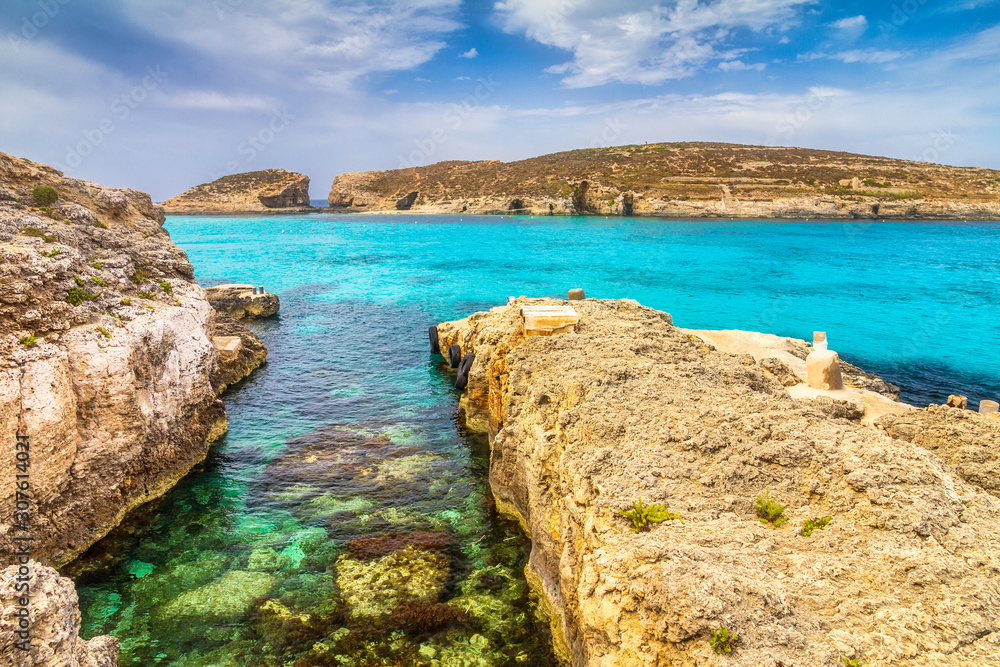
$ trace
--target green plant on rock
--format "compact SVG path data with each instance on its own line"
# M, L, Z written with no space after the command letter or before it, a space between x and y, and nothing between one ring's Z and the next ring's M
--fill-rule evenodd
M740 637L735 633L731 634L727 627L721 627L712 632L712 636L710 640L710 645L717 654L727 653L731 653L734 645Z
M172 290L172 285L167 281L165 280L159 283L159 284L164 291L165 292L169 294Z
M630 520L630 530L636 533L643 531L649 530L651 523L660 523L667 520L674 519L682 520L680 514L669 512L664 504L644 505L641 496L637 501L633 501L632 508L624 511L617 511L620 515L624 516Z
M25 347L30 348L36 345L38 338L32 334L24 336L19 340Z
M782 515L786 507L781 505L774 499L770 497L768 489L765 489L765 493L757 496L755 504L756 512L762 523L769 523L776 527L778 527L788 519Z
M94 276L95 277L91 277L91 281L98 285L103 287L107 287L106 283L102 278Z
M55 236L47 234L42 230L34 227L26 227L20 230L20 234L31 237L40 238L49 243L55 242L57 240Z
M148 276L145 272L140 269L136 268L133 273L130 277L130 281L137 285L147 281L148 280Z
M73 287L69 289L65 301L75 306L81 305L83 301L95 301L103 292L92 294L83 289Z
M61 251L57 248L53 248L52 250L45 252L41 252L42 256L50 258L56 257Z
M58 192L51 186L44 185L35 187L32 192L32 195L36 205L40 207L46 207L51 206L54 202L58 200L59 196Z
M121 305L130 306L132 305L130 298L121 298L119 302Z
M148 292L140 292L137 296L141 299L145 299L150 300L154 299L154 295L152 293Z
M859 659L853 658L842 657L841 659L845 667L866 667L867 663L862 663Z
M93 226L103 229L108 229L107 225L102 221L99 220L95 222Z
M102 270L102 266L99 262L95 260L96 261L91 261L90 266L95 269L98 270Z
M107 338L111 338L111 333L105 328L101 326L98 326L97 329L99 332Z
M802 529L802 535L807 537L810 536L815 529L821 529L828 525L831 519L831 516L827 516L821 518L809 519L804 522Z

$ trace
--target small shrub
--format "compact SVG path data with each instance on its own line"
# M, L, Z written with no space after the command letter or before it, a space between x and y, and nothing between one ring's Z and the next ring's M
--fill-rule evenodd
M165 292L169 294L172 290L172 286L171 285L168 281L165 280L159 283L159 284L164 291Z
M93 276L92 278L91 276L91 281L98 285L102 287L107 287L107 285L103 279L99 277L95 276Z
M40 238L49 243L55 242L57 240L55 236L46 234L43 230L33 227L26 227L20 230L20 234L31 237Z
M57 191L51 186L44 185L35 187L32 192L32 195L36 205L40 207L46 207L50 206L58 200L59 196Z
M53 248L53 249L47 252L41 252L42 256L50 258L56 257L61 251L57 248Z
M130 277L130 281L137 285L147 281L148 280L148 276L145 272L140 269L136 268L133 273Z
M630 530L636 533L643 531L649 530L649 523L658 523L672 519L676 519L681 520L681 516L677 513L672 513L667 510L666 506L662 504L644 505L641 496L638 501L634 501L631 509L624 511L617 511L620 515L624 516L630 520Z
M111 338L111 334L106 328L99 326L98 325L97 329L99 332L107 338Z
M139 298L144 299L150 300L154 299L154 295L152 293L148 292L140 292L138 295Z
M103 229L108 229L107 225L102 221L99 220L95 222L93 226Z
M831 519L830 515L825 517L806 520L802 528L802 535L807 537L810 536L815 529L821 529L828 525Z
M862 663L859 659L843 657L841 659L843 663L846 667L865 667L868 663Z
M725 627L721 627L713 631L710 644L717 654L727 653L731 653L734 644L738 641L739 637L736 633L730 634L729 630Z
M74 276L74 281L78 287L83 287L85 286L85 282L83 280L80 276Z
M865 179L861 182L867 186L881 188L886 188L890 186L887 184L878 182L872 179Z
M781 516L787 507L781 505L774 499L770 497L769 490L766 489L764 494L757 495L755 506L756 512L762 523L771 523L774 527L778 527L788 519L786 517Z
M122 305L131 306L132 304L130 298L122 298L124 299L120 299L119 303Z
M36 345L38 338L32 334L24 336L19 340L25 347L30 348Z
M102 265L98 262L93 260L90 264L91 267L97 270L102 270Z

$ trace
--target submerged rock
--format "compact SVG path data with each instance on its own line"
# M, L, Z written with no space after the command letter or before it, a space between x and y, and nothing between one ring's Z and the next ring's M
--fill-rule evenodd
M27 608L30 615L30 641L27 652L16 647L16 642L24 641L14 633L19 630L18 601L25 593L14 588L19 582L18 566L13 565L0 572L0 664L16 667L119 667L119 642L111 636L99 636L86 641L79 636L81 620L77 594L72 581L61 576L51 568L30 560L29 567L30 604Z
M410 545L374 560L359 560L345 554L336 561L337 583L353 618L368 618L388 616L400 602L435 603L442 594L449 572L448 558L440 554L421 550Z
M463 404L470 425L490 433L490 483L499 509L517 519L531 537L528 581L550 607L557 644L573 665L715 664L711 633L723 626L741 636L725 663L735 665L841 665L844 657L875 665L970 665L995 651L1000 635L1000 601L995 584L1000 573L1000 501L946 462L948 457L916 445L918 433L933 433L934 410L908 427L912 408L881 430L819 411L810 400L793 400L779 376L756 365L752 356L726 354L667 324L656 312L631 301L574 301L581 320L575 332L548 337L522 337L518 305L551 300L520 300L514 305L438 326L441 350L454 343L476 354ZM641 497L647 505L660 503L683 518L654 524L648 532L633 533L622 513ZM755 509L756 498L766 492L784 506L784 525L762 524ZM971 444L991 418L970 414L969 425L947 424ZM804 523L826 517L829 523L805 536ZM914 443L890 436L906 427ZM963 462L971 469L977 454L969 451Z
M204 622L232 622L248 611L256 599L269 593L276 581L274 576L261 572L230 570L218 579L191 591L184 592L156 611L157 618L164 622L190 622L195 619Z

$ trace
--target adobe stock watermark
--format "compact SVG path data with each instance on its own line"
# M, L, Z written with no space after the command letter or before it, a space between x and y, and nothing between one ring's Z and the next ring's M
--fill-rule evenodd
M936 132L930 132L928 135L929 144L920 155L914 158L915 161L921 161L935 163L939 162L942 155L950 150L960 137L952 132L950 127L947 129L940 129Z
M876 26L880 34L884 36L896 32L912 18L928 0L905 0L900 4L893 4L891 13L888 21L882 19L877 22Z
M82 139L75 144L66 146L65 163L53 163L57 169L67 172L79 167L119 126L116 122L121 123L128 119L136 109L146 101L151 93L159 88L168 79L168 74L158 65L145 68L147 73L140 82L126 93L114 99L110 107L111 115L104 117L95 127L82 131Z
M805 100L796 108L794 112L788 113L776 121L773 134L765 142L765 146L777 146L779 139L785 142L791 141L796 133L813 119L816 113L829 106L834 98L834 94L813 87Z
M399 155L399 169L409 169L426 165L439 148L449 140L453 133L457 131L476 113L476 109L492 96L501 85L490 76L477 79L478 85L473 93L458 103L453 103L448 110L443 113L442 117L443 125L437 127L424 138L414 140L415 149L406 156Z
M8 32L7 38L14 53L19 53L21 47L25 42L34 38L58 15L64 5L68 4L73 0L36 0L39 11L23 16L18 33Z
M591 141L590 148L607 148L613 146L623 133L628 126L617 116L613 119L607 119L600 134Z
M244 0L213 0L213 6L220 21L225 19L227 15L234 12L239 6L243 4Z
M213 181L228 175L236 173L245 165L249 164L275 140L277 136L286 130L291 125L290 121L295 119L294 115L289 112L285 106L281 110L273 109L269 121L255 133L248 135L237 147L237 152L243 159L235 159L229 160L221 171L211 171L210 176Z

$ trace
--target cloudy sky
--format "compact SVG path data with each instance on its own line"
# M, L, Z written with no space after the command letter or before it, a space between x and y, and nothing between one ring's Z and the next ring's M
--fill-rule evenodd
M228 173L280 167L309 174L313 199L324 198L334 175L348 171L418 166L445 159L517 159L573 148L648 142L695 140L814 147L1000 169L1000 0L898 0L891 2L808 0L369 0L2 0L0 11L0 151L58 166L72 176L147 191L158 201Z

